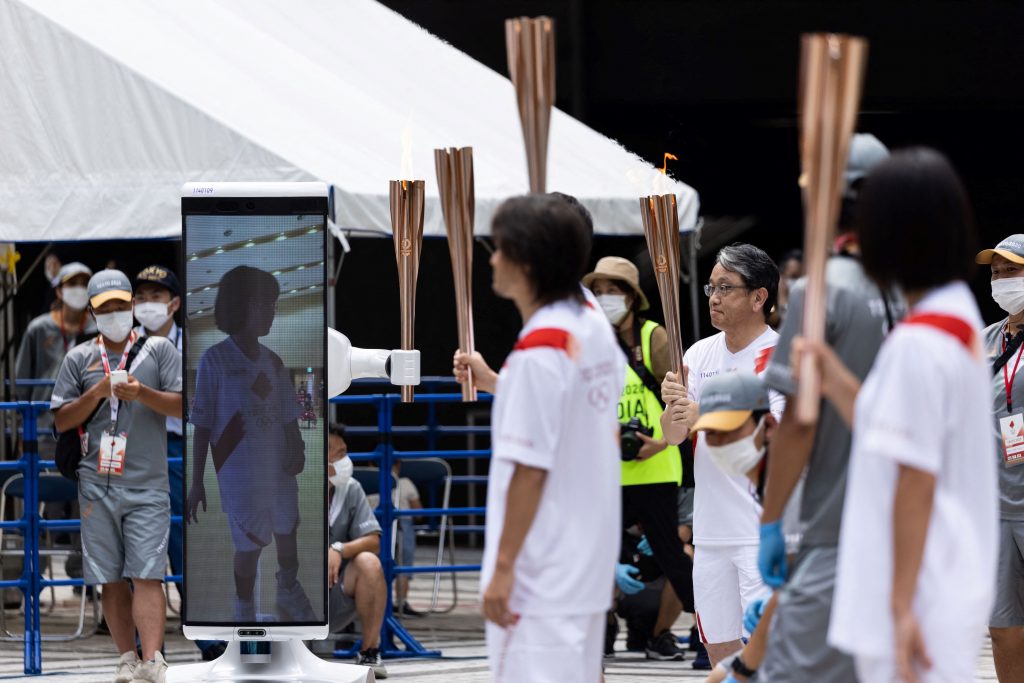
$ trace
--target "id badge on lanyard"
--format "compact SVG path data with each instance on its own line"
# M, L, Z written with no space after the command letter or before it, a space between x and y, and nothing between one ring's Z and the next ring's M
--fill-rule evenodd
M1014 412L1012 392L1016 375L1020 364L1021 356L1024 352L1024 346L1018 354L1011 375L1007 371L1008 363L1003 366L1003 373L1008 415L1000 419L1000 434L1002 442L1004 465L1008 467L1024 464L1024 412ZM1003 346L1005 352L1005 339Z
M124 470L127 436L127 432L117 433L116 429L120 400L111 395L109 402L111 411L110 428L104 431L101 439L98 463L98 473L103 474L123 475ZM129 353L135 339L135 334L131 333L127 342L119 364L116 369L121 370L125 369ZM103 366L106 376L110 376L111 370L104 343L101 335L98 339Z

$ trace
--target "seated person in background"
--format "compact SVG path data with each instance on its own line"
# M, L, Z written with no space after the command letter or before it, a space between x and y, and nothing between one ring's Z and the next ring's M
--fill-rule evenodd
M745 475L757 486L764 469L764 455L776 422L769 410L769 393L767 388L754 373L740 371L721 374L707 381L704 385L699 417L693 428L694 432L705 431L710 459L728 475ZM751 635L749 641L742 649L718 663L707 679L707 683L719 683L726 680L741 682L751 680L764 656L772 613L776 603L775 594L755 599L748 607L744 616L744 630Z
M398 566L413 566L415 561L416 538L414 517L398 517ZM399 510L419 509L423 507L418 489L413 481L407 477L400 477L401 461L396 459L392 466L392 473L398 483L399 495ZM393 609L403 615L417 617L425 616L423 612L413 609L407 601L411 575L401 574L395 578L395 598ZM376 509L379 504L379 494L367 495L371 509Z
M358 614L362 629L362 646L356 664L372 667L377 679L387 678L379 647L380 632L387 600L385 580L379 556L381 528L359 483L352 480L352 462L347 455L344 426L332 423L329 428L328 471L330 495L328 514L330 548L328 554L329 612L330 633L336 634L350 624ZM326 642L334 644L331 634Z

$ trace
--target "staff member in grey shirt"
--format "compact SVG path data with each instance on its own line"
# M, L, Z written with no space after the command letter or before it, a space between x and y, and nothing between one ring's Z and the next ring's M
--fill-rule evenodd
M124 366L137 337L132 331L132 287L126 276L118 270L103 270L91 277L88 287L90 309L100 333L96 340L74 347L63 360L51 399L56 428L62 432L82 427L87 438L78 470L85 580L88 585L102 584L103 610L120 657L114 681L120 683L135 681L163 681L166 665L159 650L163 640L166 605L162 588L170 517L166 460L166 417L181 415L181 358L173 344L164 337L147 338L129 368ZM139 661L135 652L135 630L140 637L144 662Z
M1024 437L1021 433L1021 422L1024 417L1024 373L1018 374L1021 356L1024 352L1024 317L1024 234L1015 234L1004 239L994 248L979 252L976 262L991 265L991 284L993 299L1009 316L984 330L985 349L994 371L992 381L994 432L998 443L1000 504L1000 546L995 607L989 622L995 667L1000 682L1024 681Z
M822 400L818 423L811 427L800 425L795 418L795 401L790 401L770 445L758 564L764 581L773 588L781 588L759 678L770 682L855 681L853 659L828 645L827 637L836 572L839 533L844 502L852 433L831 404ZM862 382L870 369L891 322L900 316L905 306L892 295L884 296L853 255L835 255L826 266L826 340ZM799 281L791 292L789 312L783 322L776 350L764 374L765 384L791 398L797 393L790 361L793 338L801 333L806 281ZM856 135L853 141L845 177L850 185L844 198L844 228L852 228L852 203L858 183L874 165L888 157L888 152L873 135ZM781 517L805 469L799 522L803 533L792 574L787 575L785 543L781 531Z
M33 319L26 328L17 352L15 373L18 380L39 380L54 379L67 352L87 337L95 334L95 326L85 310L88 304L87 284L93 273L85 264L75 262L64 265L55 279L54 290L59 303L56 308ZM40 456L44 459L53 459L55 442L51 434L52 412L41 412L37 420ZM19 400L48 401L52 390L50 386L18 387L17 395Z
M338 632L352 622L358 613L362 628L362 648L356 664L371 666L377 679L387 678L379 647L380 633L387 602L387 587L379 557L381 528L359 483L351 479L352 461L348 458L343 425L331 424L329 428L328 475L331 487L331 498L328 509L329 539L328 564L330 632Z

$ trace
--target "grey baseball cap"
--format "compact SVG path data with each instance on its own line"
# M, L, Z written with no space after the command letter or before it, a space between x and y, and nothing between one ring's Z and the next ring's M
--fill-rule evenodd
M705 382L701 392L700 415L692 430L732 431L741 427L754 411L768 410L770 406L768 390L759 377L750 372L726 372Z
M133 291L130 281L124 273L119 270L111 269L105 269L92 276L88 285L88 294L90 304L93 308L97 308L107 301L114 299L126 301L131 301L133 297Z
M976 263L981 264L989 264L993 261L993 256L997 254L1017 264L1024 264L1024 234L1014 234L1005 238L993 249L989 249L983 250L976 255Z
M845 192L850 194L853 184L864 178L875 166L889 157L890 153L887 147L874 135L866 133L853 134L850 144L844 176L846 187Z
M84 275L91 277L93 274L90 268L81 262L73 262L63 265L59 270L55 286L60 286L74 277L80 275Z

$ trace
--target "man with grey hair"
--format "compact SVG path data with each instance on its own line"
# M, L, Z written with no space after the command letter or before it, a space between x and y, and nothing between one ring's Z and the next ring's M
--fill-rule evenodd
M693 578L698 630L713 664L740 649L743 632L743 613L748 604L768 593L756 567L761 509L757 487L744 475L730 475L715 466L709 454L705 432L697 435L694 463L695 494L694 505L694 559ZM669 372L661 389L667 407L662 417L663 432L669 443L677 444L689 438L698 416L703 386L710 379L728 371L763 372L779 337L767 324L767 317L776 300L779 276L776 264L763 250L748 244L733 244L720 250L704 293L708 296L712 325L721 332L692 345L684 357L684 376L680 378ZM783 411L785 399L780 393L770 393L770 411L777 420Z

